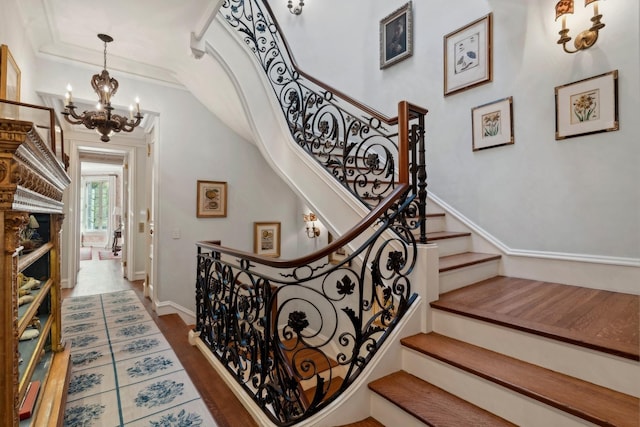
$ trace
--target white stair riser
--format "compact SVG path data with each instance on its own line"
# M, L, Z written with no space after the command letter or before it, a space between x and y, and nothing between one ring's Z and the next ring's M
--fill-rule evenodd
M419 427L425 427L426 425L410 414L383 397L374 392L371 392L371 416L381 423L386 426Z
M522 427L540 427L544 426L565 427L580 427L589 426L593 424L522 395L515 393L508 389L409 349L405 349L403 357L403 366L406 371L475 405Z
M436 309L431 309L432 324L434 332L506 355L536 365L627 394L640 398L640 366L637 362L547 338Z
M426 229L427 233L445 231L445 217L434 217L432 218L427 218L426 223Z
M471 240L469 236L462 236L464 237L459 237L437 240L429 242L434 244L438 246L438 252L440 257L462 253L471 251Z
M494 260L444 272L439 274L439 288L440 294L464 287L464 286L497 276L499 271L499 260Z

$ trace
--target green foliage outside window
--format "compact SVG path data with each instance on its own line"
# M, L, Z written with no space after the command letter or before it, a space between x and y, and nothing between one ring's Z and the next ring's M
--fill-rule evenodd
M84 205L83 214L84 218L82 220L85 230L101 231L108 229L109 211L109 185L108 181L91 181L86 183L84 195Z

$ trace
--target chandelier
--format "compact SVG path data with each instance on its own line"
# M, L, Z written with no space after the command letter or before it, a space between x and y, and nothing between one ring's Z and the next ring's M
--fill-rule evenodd
M114 108L111 105L111 98L117 91L119 84L115 78L111 78L107 70L107 43L114 41L111 36L104 34L97 34L98 38L104 42L104 68L100 74L93 75L91 82L91 86L98 96L98 101L95 111L85 111L81 114L76 113L76 106L73 102L71 85L67 86L65 111L62 113L67 121L72 124L82 124L89 129L95 129L100 136L101 141L106 142L110 141L110 137L116 132L132 132L140 123L143 117L140 112L139 99L136 97L136 110L135 115L132 104L129 108L129 118L113 113Z

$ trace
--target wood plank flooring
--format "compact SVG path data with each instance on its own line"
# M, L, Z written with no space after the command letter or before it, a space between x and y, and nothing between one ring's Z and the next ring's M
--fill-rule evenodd
M512 278L499 276L459 289L441 295L438 301L431 303L432 307L507 326L634 360L640 360L640 296L523 279Z
M77 285L72 289L64 289L62 293L62 299L73 296L90 295L131 289L135 291L158 326L171 345L219 427L247 427L258 425L217 373L210 365L198 349L188 343L188 327L178 315L157 316L151 307L151 301L143 296L142 281L130 282L122 277L122 270L120 262L116 260L99 260L95 257L91 260L81 262Z

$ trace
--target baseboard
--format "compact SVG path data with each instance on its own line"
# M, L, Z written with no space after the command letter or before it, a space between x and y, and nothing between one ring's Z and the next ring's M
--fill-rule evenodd
M171 314L178 314L187 325L192 325L196 323L196 316L194 312L178 304L171 301L167 301L163 302L155 302L155 310L158 316L166 315Z
M515 249L509 247L473 222L431 192L428 198L474 235L479 242L474 241L473 246L476 251L490 251L503 255L502 266L500 274L508 276L563 283L597 289L601 289L636 294L640 292L637 285L640 281L640 259L542 251ZM615 281L610 280L615 276Z
M144 271L138 271L133 273L133 278L129 280L134 281L145 280L146 276L146 272Z

